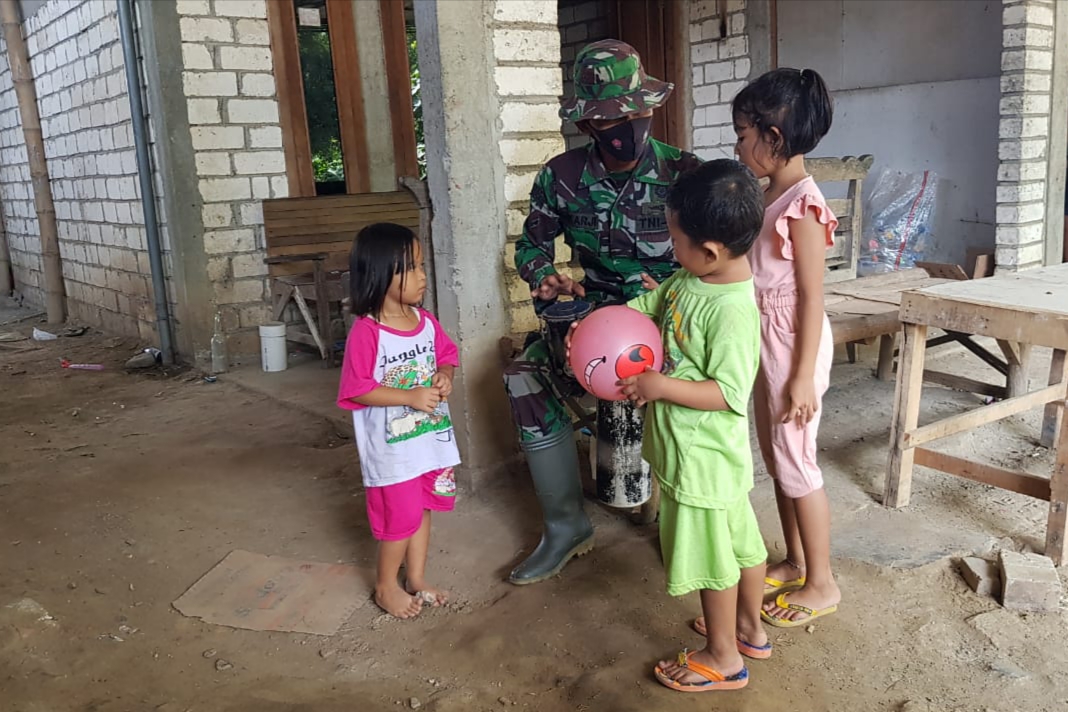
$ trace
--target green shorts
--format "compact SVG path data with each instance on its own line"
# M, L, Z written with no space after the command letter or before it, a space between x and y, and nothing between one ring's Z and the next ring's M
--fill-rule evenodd
M725 590L737 585L740 579L741 570L766 562L767 553L756 518L748 497L744 497L731 507L724 509L708 509L680 504L665 494L661 496L659 522L661 550L667 574L667 590L670 595L681 596L699 589Z

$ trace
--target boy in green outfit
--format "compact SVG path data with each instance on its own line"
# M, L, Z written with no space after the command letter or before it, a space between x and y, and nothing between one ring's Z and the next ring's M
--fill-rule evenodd
M760 324L751 271L746 255L760 231L764 215L763 193L754 175L741 163L725 159L709 162L681 176L669 192L667 219L676 257L683 268L656 289L629 302L629 306L651 317L661 328L665 354L664 372L650 371L623 381L623 392L639 405L648 403L642 453L655 472L661 488L660 541L668 579L668 593L677 597L699 589L708 643L702 650L681 653L676 661L663 661L655 667L656 678L667 687L686 692L739 689L748 684L748 671L742 656L763 659L771 655L771 646L760 622L767 554L748 495L753 486L753 465L746 408L759 364Z

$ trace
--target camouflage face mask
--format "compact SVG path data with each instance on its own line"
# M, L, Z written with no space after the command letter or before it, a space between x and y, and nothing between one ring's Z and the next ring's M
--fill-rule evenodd
M604 130L595 130L590 127L590 132L600 149L609 156L623 163L628 163L637 160L642 154L649 138L651 129L652 117L638 117Z

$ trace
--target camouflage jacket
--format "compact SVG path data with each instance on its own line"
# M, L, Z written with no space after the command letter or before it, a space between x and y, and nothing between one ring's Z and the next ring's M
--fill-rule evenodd
M630 300L642 293L640 274L644 271L658 281L663 281L677 269L666 221L665 204L668 188L680 174L699 165L701 161L694 155L651 139L648 148L622 189L612 181L593 144L563 153L550 160L537 175L531 192L530 209L521 238L517 241L515 262L521 276L533 288L554 271L555 251L554 240L562 231L585 273L583 283L590 303Z

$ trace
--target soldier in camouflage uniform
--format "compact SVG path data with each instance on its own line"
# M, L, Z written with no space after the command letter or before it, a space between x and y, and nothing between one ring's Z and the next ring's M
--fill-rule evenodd
M664 212L667 190L679 174L700 164L698 157L649 138L653 110L664 104L674 86L644 73L638 53L630 46L614 39L588 44L577 56L574 76L575 96L564 101L560 114L594 139L589 145L555 156L538 174L531 192L530 212L516 247L516 267L530 286L538 314L561 294L583 298L596 306L624 302L644 292L649 279L662 282L677 269ZM592 548L593 528L585 514L572 424L562 398L579 388L554 365L546 341L535 338L506 370L504 378L521 446L525 452L545 521L541 543L509 576L513 584L535 583L557 574L569 559ZM585 273L579 283L555 271L554 239L562 232Z

